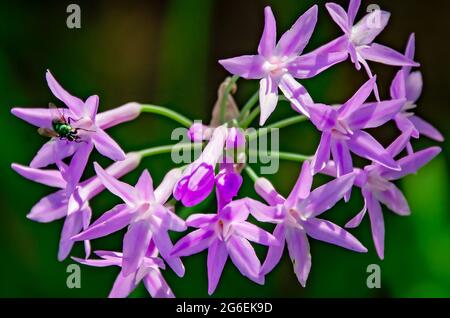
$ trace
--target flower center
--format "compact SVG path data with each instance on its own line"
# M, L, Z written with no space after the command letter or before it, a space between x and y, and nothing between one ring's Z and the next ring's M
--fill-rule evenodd
M218 235L221 240L226 241L230 238L233 233L232 227L228 224L225 223L221 220L220 219L217 223L216 230Z
M403 114L409 117L409 116L413 116L415 114L412 112L409 111L411 110L416 109L417 105L410 101L407 101L402 108L401 111Z
M331 132L334 138L339 139L348 140L353 133L353 132L345 121L341 120L338 119L335 124L335 125L331 130Z
M297 228L302 230L303 228L303 226L301 224L301 222L305 220L305 219L297 209L293 208L292 208L288 210L287 217L287 224L292 227Z
M390 182L376 173L369 173L368 176L367 182L372 189L380 191L384 191L389 190L390 186Z
M286 63L288 59L287 57L279 57L273 56L275 57L272 57L263 64L263 68L265 72L277 77L282 75L287 72Z

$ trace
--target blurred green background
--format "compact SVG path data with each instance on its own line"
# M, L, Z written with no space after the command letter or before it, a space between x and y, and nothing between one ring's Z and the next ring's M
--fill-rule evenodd
M91 94L99 94L101 99L100 111L116 107L129 101L147 102L171 107L191 118L208 122L218 86L227 75L216 61L221 58L254 53L263 27L263 7L270 3L276 16L279 33L286 31L300 14L316 2L320 5L319 22L306 52L340 35L340 31L327 14L323 1L289 0L266 1L252 0L89 1L77 2L81 8L81 29L66 28L66 2L11 1L0 3L0 183L0 297L103 297L108 294L119 269L81 267L82 289L66 288L66 268L72 261L57 262L56 255L62 221L41 225L25 218L32 205L52 190L19 177L9 168L12 162L28 164L45 139L37 134L35 128L12 116L9 111L12 106L44 106L55 100L46 85L44 74L47 67L72 94L85 98ZM441 155L416 175L407 177L399 183L410 203L413 215L405 219L385 210L386 234L386 253L384 262L377 258L370 235L369 221L365 219L360 228L352 231L369 249L368 254L358 254L333 246L311 240L312 270L306 288L300 288L286 253L278 267L266 277L266 285L259 286L240 276L235 267L228 263L214 297L249 296L272 297L450 297L449 149L450 47L446 39L450 30L450 1L397 1L377 0L376 4L393 13L388 27L378 38L379 42L403 51L410 32L417 32L417 60L421 62L425 81L425 89L417 112L439 128L446 138ZM165 119L146 114L136 120L110 129L109 133L128 151L170 143L170 133L177 125ZM346 100L365 80L364 72L359 73L347 62L303 83L317 102L338 103ZM181 280L168 269L163 273L178 297L207 297L206 252L184 259L187 274ZM312 154L320 137L308 122L281 131L281 150ZM145 159L139 170L123 178L134 183L142 168L148 168L157 184L171 167L168 155ZM280 191L286 194L293 185L300 167L297 163L282 162L279 173L269 177ZM362 207L359 191L355 191L350 204L339 203L326 217L342 225ZM105 192L91 201L95 218L118 202L117 198ZM374 69L379 76L382 96L387 97L389 85L397 69L374 64ZM368 264L380 264L382 288L370 290L366 286ZM240 80L236 100L242 105L257 88L257 82ZM110 237L93 241L93 249L121 249L121 233ZM396 135L395 127L388 125L374 132L387 145ZM214 212L215 202L213 197L194 209L180 209L183 216L194 211ZM274 121L295 113L283 102L269 120ZM247 178L240 195L255 195ZM413 144L419 149L435 144L423 138ZM131 296L147 297L145 289L141 285ZM106 166L109 162L95 154L91 157ZM73 255L83 256L81 245L73 249ZM265 248L258 248L261 258L265 256ZM363 1L363 8L374 1ZM90 167L85 175L93 174Z

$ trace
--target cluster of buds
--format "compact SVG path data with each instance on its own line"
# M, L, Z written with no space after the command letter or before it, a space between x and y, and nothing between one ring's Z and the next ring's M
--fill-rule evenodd
M346 229L358 227L367 212L370 220L374 245L379 257L384 258L384 224L381 203L398 215L410 215L410 210L406 198L393 182L420 169L441 152L439 146L415 151L412 141L423 136L442 142L443 137L436 129L412 112L422 91L422 73L411 69L420 65L414 61L415 37L411 34L404 54L373 41L387 24L391 14L380 10L373 11L354 23L361 1L351 0L347 11L335 3L326 3L326 9L345 34L306 54L301 54L312 36L317 20L318 7L314 6L301 16L277 43L275 19L270 7L265 8L265 23L257 54L219 60L220 64L233 75L220 86L218 99L209 126L194 122L164 107L132 103L98 114L99 97L93 95L85 101L71 95L47 71L46 78L52 94L67 107L33 108L12 108L14 115L39 128L39 132L51 138L40 150L28 166L13 164L12 168L23 177L59 189L38 202L27 216L38 223L64 219L58 255L59 261L68 258L75 242L84 241L85 257L72 257L80 263L100 267L118 265L121 269L109 297L127 297L142 280L152 297L175 297L160 271L168 265L180 278L186 273L181 258L207 250L208 294L215 292L228 256L242 275L258 284L264 284L265 277L280 261L286 244L299 283L305 287L311 267L310 239L320 240L355 252L365 253L368 249ZM247 160L250 151L246 146L259 132L244 130L259 113L262 127L283 99L300 115L271 125L270 128L278 128L308 119L322 135L314 156L284 153L284 158L303 162L297 181L287 197L279 193L268 179L258 176ZM136 184L132 186L118 179L138 167L143 157L180 149L180 145L164 146L126 153L104 130L135 118L142 112L149 112L169 117L188 128L186 134L190 142L182 148L202 147L202 151L192 163L170 170L156 189L149 171L145 169ZM362 65L369 78L351 98L339 105L326 105L314 99L298 81L314 77L333 66L349 59L359 71ZM343 227L326 220L321 216L341 200L348 202L354 188L360 189L364 200L364 208ZM392 82L390 99L381 100L376 79L367 61L400 67ZM240 110L232 97L238 78L261 80L259 91ZM124 229L122 252L95 251L96 258L91 256L90 241ZM123 201L91 222L92 212L89 202L105 188ZM216 213L189 215L186 220L177 215L177 204L192 208L215 192L217 203ZM365 129L380 127L391 121L396 123L400 134L386 149ZM81 182L93 148L115 162L106 169L94 162L95 176ZM239 197L244 171L249 175L256 192L265 202L249 197ZM267 258L261 263L251 243L268 246ZM272 234L247 220L250 215L260 222L275 224ZM316 174L327 174L332 180L312 190ZM170 231L182 232L195 228L174 244L169 235ZM369 162L365 167L354 167L353 156L361 157ZM368 101L373 93L374 101Z

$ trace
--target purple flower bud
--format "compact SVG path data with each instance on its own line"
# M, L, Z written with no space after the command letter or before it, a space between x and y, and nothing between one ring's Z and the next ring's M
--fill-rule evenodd
M197 204L204 200L209 195L213 189L214 185L215 174L214 170L217 163L222 156L224 146L227 136L227 129L225 125L214 129L211 139L198 159L186 168L180 180L175 187L173 193L175 199L179 200L186 206L192 206Z

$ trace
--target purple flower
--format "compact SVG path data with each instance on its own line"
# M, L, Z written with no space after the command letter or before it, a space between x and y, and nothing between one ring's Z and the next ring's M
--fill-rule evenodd
M167 174L157 189L153 191L153 182L148 170L144 170L135 186L131 186L116 179L94 162L95 171L100 180L110 192L121 198L125 203L116 206L104 214L81 233L71 239L76 240L90 240L108 235L129 226L123 240L123 250L124 254L122 268L123 273L126 277L137 270L142 264L149 243L152 239L161 255L169 265L180 277L184 275L184 266L179 258L170 256L170 252L173 246L168 234L168 230L179 231L184 231L186 227L185 222L164 205L171 195L174 186L181 174L180 169L173 169Z
M355 19L361 3L361 0L350 0L349 8L347 12L339 5L335 3L327 3L326 7L333 20L335 21L345 34L342 38L346 39L347 44L345 48L348 52L352 61L359 71L362 64L371 79L373 75L366 61L372 61L389 65L398 66L419 66L419 64L413 61L411 57L404 56L396 51L390 48L373 42L376 37L385 29L390 17L390 13L382 10L375 10L363 17L359 22L355 24ZM375 92L378 100L378 91L375 86Z
M311 122L322 132L321 140L311 165L314 174L322 170L328 161L331 153L334 160L337 166L338 176L344 175L353 171L353 166L351 152L362 157L378 163L391 169L398 170L398 166L386 150L369 134L362 129L374 128L382 125L396 116L406 100L402 99L370 103L364 103L372 91L375 83L376 76L368 81L344 104L338 107L332 107L321 104L316 104L310 107Z
M117 277L109 296L111 298L125 298L136 288L140 281L143 281L146 288L152 297L157 298L174 298L175 296L162 275L160 269L165 269L165 265L161 259L157 257L158 252L152 241L140 266L133 272L128 275L125 275L122 269ZM94 253L102 259L81 259L72 257L74 260L82 264L98 267L117 266L122 267L124 257L122 253L110 251L97 251Z
M412 137L417 138L422 134L434 140L442 142L444 139L440 132L430 124L414 114L412 110L416 107L416 103L422 92L423 84L422 75L420 71L411 72L411 67L405 65L396 75L391 85L390 92L393 99L405 98L406 100L402 109L395 118L396 124L400 131L404 132L412 129ZM415 38L414 34L411 34L406 49L405 56L411 59L414 59L415 47ZM411 149L410 144L407 148Z
M51 169L46 170L28 167L17 164L12 164L12 168L22 176L30 180L52 187L61 189L41 199L31 210L27 217L34 221L45 223L51 222L66 217L61 236L59 247L58 258L60 261L66 258L69 254L74 243L71 238L82 230L87 228L89 224L91 216L91 209L88 201L104 190L104 186L97 177L93 177L81 183L73 184L69 186L68 182L67 167L62 163L58 163L62 171ZM141 157L133 152L127 155L125 160L114 163L107 169L109 173L119 178L137 167L140 161ZM90 246L88 240L85 240L85 246L86 254L90 255ZM70 186L71 190L67 191ZM71 178L71 182L75 181Z
M375 247L380 259L384 259L384 242L385 232L383 216L380 202L387 206L388 208L398 215L405 216L410 214L410 209L406 200L402 192L395 185L392 181L397 180L409 174L415 173L440 153L441 149L438 147L432 147L408 155L398 160L397 163L402 170L396 171L384 167L376 163L367 166L362 169L355 168L356 177L354 184L361 188L362 194L364 198L364 207L355 217L345 225L349 228L356 228L360 223L368 210ZM407 131L397 138L387 149L391 157L396 157L404 149L409 140L411 131ZM331 175L336 175L336 167L334 162L329 162L323 173Z
M296 110L307 115L305 105L312 102L311 98L303 86L296 82L294 78L309 78L314 76L333 65L346 59L347 55L340 52L333 52L333 43L303 56L299 56L309 42L317 20L317 6L315 5L300 17L294 24L290 30L284 34L276 44L276 22L270 7L265 7L265 27L258 48L258 55L246 55L218 61L224 68L231 73L247 79L260 79L260 90L259 99L261 110L260 125L264 124L277 105L279 88L290 101Z
M84 102L77 97L71 95L61 87L49 71L47 71L46 76L48 85L54 96L64 103L69 108L58 108L65 120L69 122L72 127L77 130L78 141L72 141L64 140L58 137L52 139L44 144L32 161L29 167L36 168L42 168L72 155L73 154L78 157L77 161L78 165L70 167L72 174L82 174L90 153L94 146L103 155L115 161L124 160L125 154L120 146L103 130L124 121L130 120L138 116L140 112L140 108L139 104L131 103L110 111L97 115L99 99L96 95L91 96ZM13 108L11 112L16 116L24 120L33 125L43 128L52 129L52 121L55 119L51 109L45 108Z
M227 139L228 131L225 125L215 128L211 138L208 144L198 159L191 164L184 170L180 180L177 183L173 191L174 199L181 201L186 206L193 206L204 200L212 191L214 186L215 174L214 170L216 165L222 157L223 151Z
M253 248L249 242L250 241L265 245L271 245L278 244L277 240L269 233L246 221L249 215L249 211L244 200L230 202L222 208L219 199L219 208L217 214L194 214L188 217L186 224L197 229L179 240L175 245L172 251L172 255L179 256L187 256L195 254L208 249L207 265L208 279L208 292L210 295L215 291L225 264L229 256L242 275L259 284L264 284L264 277L259 274L260 270L260 262ZM227 199L231 200L237 192L236 187L229 191L229 188L223 192L223 188L217 187L217 194L218 198Z
M258 220L266 222L271 221L278 223L273 234L281 244L270 246L266 259L261 269L261 275L265 275L275 267L281 258L286 241L290 257L293 263L295 273L301 285L305 286L311 267L311 258L308 237L346 248L358 252L366 252L367 250L354 236L332 222L317 218L321 214L333 207L353 185L355 174L348 174L336 179L310 192L313 178L308 160L303 165L299 178L287 199L281 196L267 179L259 178L255 184L255 190L270 206L265 205L253 199L246 199L251 212Z

